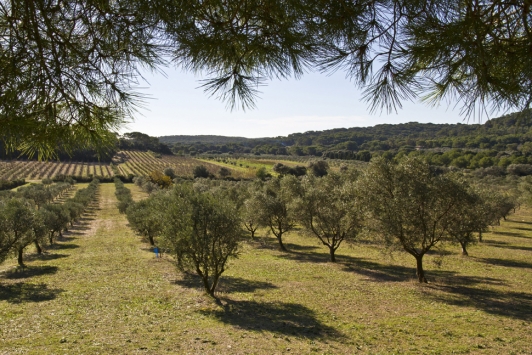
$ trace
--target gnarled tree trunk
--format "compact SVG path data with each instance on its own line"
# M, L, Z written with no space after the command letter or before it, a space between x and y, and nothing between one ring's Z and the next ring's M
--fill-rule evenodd
M415 256L416 260L416 274L419 282L422 283L427 283L427 280L426 280L423 268L422 259L423 259L423 255L424 254Z
M335 253L335 248L331 246L329 246L330 252L331 263L332 262L336 262Z
M19 248L17 251L18 256L17 259L18 265L21 267L25 267L23 260L23 248Z
M460 244L462 248L462 255L464 256L468 256L468 253L466 247L467 247L467 243L461 242L460 243Z
M42 254L42 249L38 242L38 241L35 240L34 243L37 253L38 254L40 254L38 255Z
M282 234L278 235L277 237L279 245L279 250L284 251L288 251L284 245L282 239Z

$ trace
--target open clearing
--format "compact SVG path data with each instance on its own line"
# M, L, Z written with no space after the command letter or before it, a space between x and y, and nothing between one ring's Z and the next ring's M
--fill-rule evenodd
M372 244L343 246L339 249L336 264L328 263L328 252L314 240L294 233L287 235L286 244L291 252L283 253L276 250L276 240L262 232L257 240L244 243L241 257L231 263L219 286L222 307L204 295L196 278L178 273L168 256L158 261L145 243L128 228L125 216L118 213L113 184L101 184L98 204L58 243L43 256L27 255L27 270L15 271L13 259L1 265L0 284L0 354L317 354L383 354L400 353L423 354L473 353L486 354L532 354L532 210L523 208L484 237L484 242L469 249L470 257L461 257L457 246L448 246L445 257L434 254L424 258L429 285L419 285L415 280L414 259L402 253L386 254ZM137 200L145 195L136 186L128 185Z

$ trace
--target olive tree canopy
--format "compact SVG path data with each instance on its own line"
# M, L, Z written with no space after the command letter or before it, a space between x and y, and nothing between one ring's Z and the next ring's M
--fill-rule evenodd
M426 282L423 266L423 257L432 248L448 239L449 228L461 218L454 213L467 193L464 187L448 176L435 174L427 164L419 159L409 157L397 164L381 159L372 162L364 173L359 182L360 189L366 193L361 195L365 199L365 204L376 222L377 228L388 243L398 245L416 259L416 272L419 282Z
M306 70L341 71L363 89L372 109L395 110L405 100L420 98L436 103L445 98L453 98L462 103L465 115L488 102L494 108L522 109L530 106L532 99L532 5L529 0L513 2L501 0L486 1L412 0L231 0L115 0L0 0L0 134L11 148L50 157L59 140L65 149L80 145L104 146L113 139L111 132L131 118L135 107L142 103L142 96L135 91L141 81L141 69L160 70L170 64L204 75L203 89L228 103L229 107L253 107L259 85L273 78L300 77Z
M165 214L166 223L164 224L163 239L162 243L175 255L178 267L184 270L193 270L201 277L206 292L213 297L221 275L226 270L228 259L238 257L239 246L242 235L238 213L233 203L227 199L218 191L195 192L191 186L183 184L176 186L167 199L168 205Z

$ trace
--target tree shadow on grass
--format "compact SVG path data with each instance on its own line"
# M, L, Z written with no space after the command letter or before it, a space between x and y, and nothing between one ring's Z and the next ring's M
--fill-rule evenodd
M78 231L69 229L69 231L67 232L63 232L63 238L57 238L57 240L62 241L67 240L71 240L75 238L75 237L72 236L80 236L85 235L85 233L81 231Z
M277 240L267 236L256 236L253 238L248 237L242 239L248 244L258 249L268 249L273 250L278 249L278 245Z
M527 221L523 221L512 219L507 218L507 220L505 221L510 222L522 224L532 225L532 222Z
M434 300L456 306L465 307L471 307L482 310L491 314L527 321L532 319L532 294L513 292L503 292L491 289L478 288L465 285L430 285L428 287L442 292L427 294Z
M68 228L69 232L66 232L67 234L73 232L71 231L78 232L82 232L90 229L90 228L88 223L76 223L75 225L71 226Z
M494 247L507 249L514 250L531 251L532 251L532 247L523 246L505 245L493 245Z
M371 281L388 281L399 282L411 280L416 277L415 262L413 258L413 267L408 267L393 265L376 263L365 259L339 254L336 257L337 262L333 264L343 266L343 271L353 272L365 276ZM323 263L331 263L329 252L308 252L302 253L290 250L288 252L278 255L278 257L292 260L300 262Z
M278 288L273 283L244 279L242 278L222 275L219 281L216 292L219 293L233 293L237 292L242 293L250 293L260 289L273 289ZM183 273L183 280L177 280L175 283L181 286L189 288L203 288L203 283L201 279L198 275L190 273Z
M6 272L5 277L7 279L24 279L36 276L47 275L55 274L59 268L55 266L32 266L30 267L26 267L22 269L18 268Z
M289 243L284 243L289 252L301 252L306 251L304 252L311 251L315 251L316 249L320 249L320 246L305 245L301 245Z
M481 243L480 241L480 245L488 245L492 246L499 247L503 245L508 245L509 243L505 241L501 241L489 240L484 239Z
M56 243L54 244L47 247L47 248L51 250L63 250L76 249L80 247L79 245L71 243Z
M49 289L47 284L35 284L19 282L21 283L5 284L6 285L0 284L0 301L6 301L10 303L17 304L31 302L41 302L55 299L63 290L59 289Z
M520 230L525 231L532 231L532 228L530 227L513 227L512 229Z
M532 237L527 236L522 233L516 232L509 232L493 231L492 234L506 236L513 237L530 239Z
M366 280L371 281L404 282L416 278L416 272L415 267L407 267L396 265L382 264L362 259L358 259L356 262L346 263L342 263L345 271L353 272L366 277ZM426 272L428 277L430 278L430 273Z
M325 263L330 262L330 256L329 251L323 248L319 248L320 251L310 251L313 250L318 249L318 247L309 248L301 247L294 245L289 244L287 247L288 251L280 253L277 257L296 261L300 262L321 263ZM339 254L336 254L337 262L355 262L359 259Z
M412 257L412 267L407 267L399 265L382 264L363 259L359 259L354 263L343 263L344 271L354 272L358 274L366 277L368 281L374 281L378 282L383 281L392 282L417 281L415 263L415 259ZM429 283L455 284L466 285L479 284L506 285L506 283L502 280L494 278L485 277L463 276L453 271L437 269L427 269L425 265L425 274Z
M61 236L57 237L57 241L62 242L66 242L71 241L77 239L77 238L70 235L81 235L84 233L72 232L66 232Z
M322 323L318 320L314 311L300 304L276 302L274 303L265 303L254 301L235 301L224 298L225 306L216 310L204 310L198 311L206 316L215 318L224 323L244 329L248 330L264 332L265 331L280 334L284 336L294 336L312 339L323 338L341 338L344 336L335 329Z
M487 285L506 286L507 282L504 280L496 278L486 277L472 276L462 275L456 272L448 271L444 271L438 270L434 276L430 283L440 285L446 287L470 287L476 285Z
M70 255L64 254L58 254L45 252L41 254L34 253L36 254L26 255L23 260L28 261L40 260L43 261L54 260L67 257ZM48 246L47 250L51 249Z
M275 289L279 287L269 282L258 281L254 280L249 280L237 277L227 276L222 276L220 280L217 288L217 292L224 293L251 293L257 290Z
M502 259L496 258L476 258L478 261L497 266L509 267L518 268L525 268L532 269L532 263L528 262L513 260Z

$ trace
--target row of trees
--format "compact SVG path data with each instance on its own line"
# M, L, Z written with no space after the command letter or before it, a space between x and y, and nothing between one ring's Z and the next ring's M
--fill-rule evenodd
M213 296L215 287L228 259L237 255L238 244L245 229L254 237L258 228L266 228L276 237L280 250L287 251L283 236L300 225L303 233L314 237L329 250L330 260L336 261L336 250L346 242L354 242L361 233L368 234L385 245L399 247L416 258L416 271L419 282L426 282L423 266L423 255L442 243L456 243L461 245L463 254L467 256L467 246L476 241L485 229L507 215L515 205L511 200L496 193L472 186L458 176L438 173L420 159L408 158L398 164L382 159L374 162L364 171L350 170L321 176L309 175L299 178L293 175L287 175L266 181L242 182L235 183L199 179L194 183L176 184L174 189L153 194L146 200L130 205L126 211L130 226L154 245L159 244L171 252L181 268L195 270L202 278L207 292Z
M25 179L17 179L13 180L0 180L0 191L12 189L22 185L26 184L26 183Z
M63 203L59 203L56 199L61 198L71 188L70 184L65 183L45 185L39 184L31 185L25 188L21 188L16 192L9 191L0 196L0 262L2 262L13 252L17 255L18 265L24 267L23 252L29 245L34 244L38 254L42 253L42 245L47 242L52 245L57 237L61 236L63 231L79 219L89 205L95 198L99 181L94 179L87 188L78 190L74 196Z

